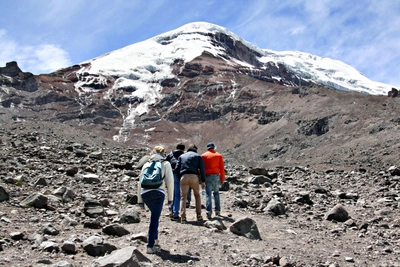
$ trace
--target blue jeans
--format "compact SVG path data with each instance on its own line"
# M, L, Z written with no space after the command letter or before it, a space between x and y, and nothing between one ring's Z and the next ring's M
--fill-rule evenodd
M147 247L154 247L155 240L158 239L158 231L159 221L163 207L164 202L165 198L165 194L164 193L157 190L152 190L143 194L142 197L143 201L149 209L151 213L150 222L148 233L148 242Z
M220 184L220 176L218 175L206 175L205 179L206 189L206 211L207 215L211 215L212 213L212 198L211 194L213 193L215 205L215 211L219 213L221 209L220 204L220 196L219 192Z
M180 179L178 176L178 174L174 173L174 195L172 204L169 207L169 209L172 213L173 211L173 217L177 217L179 216L180 208L181 195L180 188Z

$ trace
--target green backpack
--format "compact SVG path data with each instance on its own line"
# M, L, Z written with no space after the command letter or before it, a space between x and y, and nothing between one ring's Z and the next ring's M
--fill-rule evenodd
M161 185L163 181L162 170L162 162L160 161L154 161L146 167L144 169L141 175L140 180L141 187L145 189L150 189L159 188Z

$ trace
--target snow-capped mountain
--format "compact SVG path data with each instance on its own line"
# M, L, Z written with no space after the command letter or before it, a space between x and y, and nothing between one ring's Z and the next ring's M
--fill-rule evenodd
M224 46L212 46L213 41L224 44L224 38L229 37L235 42L239 42L247 47L257 55L258 66L244 60L233 59L230 63L260 70L265 69L267 64L282 64L290 71L301 79L328 86L341 90L358 91L366 94L379 95L385 95L391 90L392 86L370 80L354 68L340 61L296 51L284 51L280 52L259 48L241 38L227 29L210 23L198 22L185 25L177 29L103 55L97 58L82 63L82 65L89 63L87 67L81 68L80 73L86 72L91 74L114 75L120 77L115 86L133 86L137 88L135 94L143 96L147 94L156 96L159 90L148 91L148 83L159 83L164 80L176 76L171 71L171 65L178 60L189 62L206 51L217 57L226 58L227 51ZM272 77L278 80L282 77ZM78 85L84 86L84 83Z

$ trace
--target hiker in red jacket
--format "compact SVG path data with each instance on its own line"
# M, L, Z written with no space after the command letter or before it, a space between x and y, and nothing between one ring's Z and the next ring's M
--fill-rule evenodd
M222 185L225 179L224 164L223 158L221 154L215 151L215 144L211 142L207 144L207 152L203 153L202 156L204 163L206 178L205 176L206 192L206 210L207 218L211 220L212 210L212 202L211 193L213 193L215 205L215 215L220 216L221 209L220 202L220 196L219 191L220 185Z

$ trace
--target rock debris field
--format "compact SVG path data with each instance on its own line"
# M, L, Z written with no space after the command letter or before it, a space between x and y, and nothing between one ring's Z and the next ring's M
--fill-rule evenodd
M16 122L0 125L0 165L0 266L205 266L400 266L400 195L400 167L394 166L383 169L371 169L360 167L350 171L337 169L313 170L303 166L277 166L267 169L262 167L230 166L227 170L226 181L221 188L222 215L208 220L196 221L194 206L188 209L188 225L169 220L167 205L160 220L159 235L161 252L154 254L146 254L146 240L150 214L147 209L143 211L137 205L137 184L141 160L148 152L147 148L130 148L112 141L98 138L92 133L80 131L62 124L48 123Z

